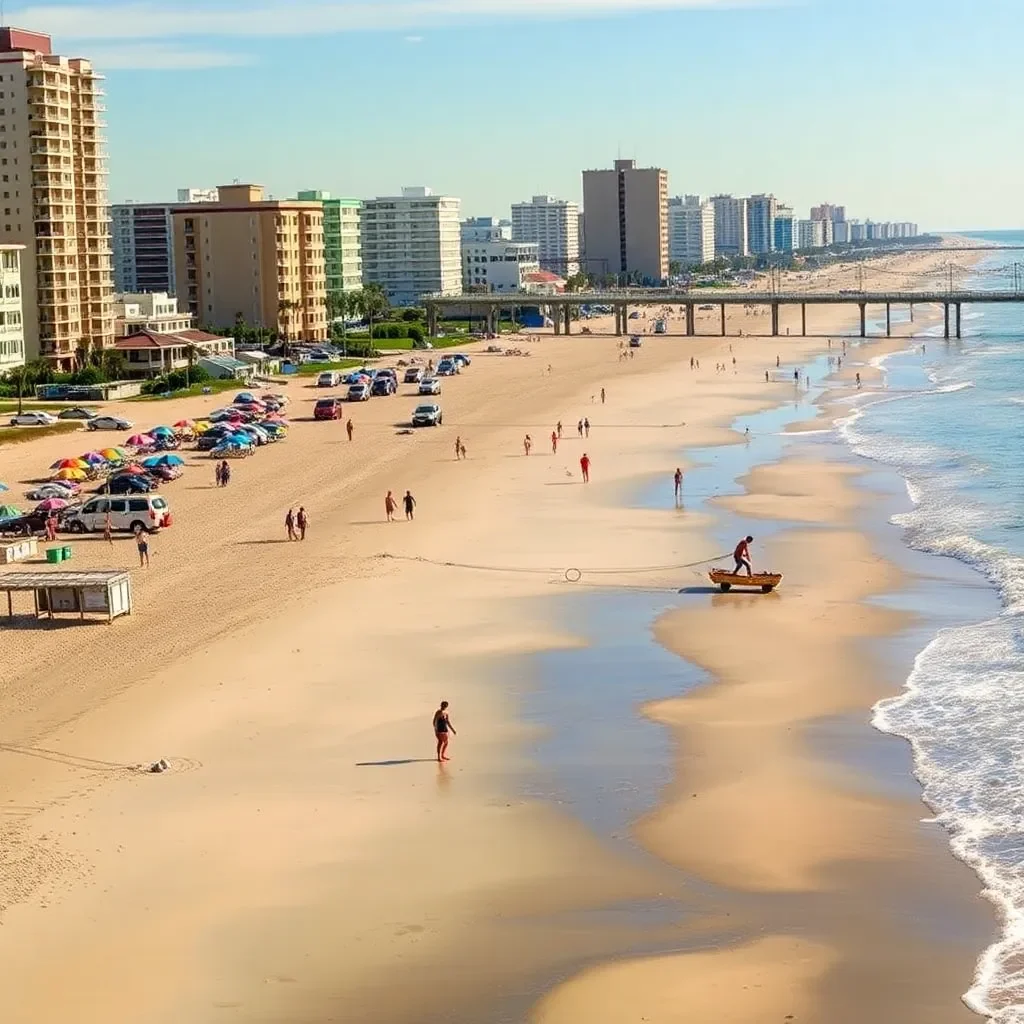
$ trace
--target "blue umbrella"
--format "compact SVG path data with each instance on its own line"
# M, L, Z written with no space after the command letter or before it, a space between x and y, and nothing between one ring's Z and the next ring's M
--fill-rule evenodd
M229 437L229 440L234 444L241 446L252 446L253 442L252 437L246 434L234 434Z
M184 465L184 460L179 456L172 454L165 454L157 457L159 464L174 466Z
M157 466L161 464L161 457L149 457L142 461L142 466L148 468Z
M9 487L5 484L1 482L0 483L0 492L4 492L9 490Z
M164 426L157 426L148 431L151 436L164 435L172 435L173 437L174 432L170 427Z

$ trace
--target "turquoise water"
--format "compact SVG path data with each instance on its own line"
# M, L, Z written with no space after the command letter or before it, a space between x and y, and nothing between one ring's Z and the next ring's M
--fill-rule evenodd
M884 362L885 388L875 394L858 396L856 407L838 427L841 435L857 454L895 468L905 479L913 510L892 517L914 549L958 560L977 569L998 589L1003 611L989 621L943 629L918 656L904 692L875 708L875 724L882 730L906 737L914 746L916 772L924 788L925 798L949 833L954 852L977 870L1002 917L1002 937L981 958L967 1002L974 1010L1002 1024L1024 1023L1024 442L1024 305L964 307L964 339L944 341L939 327ZM1003 252L987 257L961 282L974 288L1012 289L1015 263L1024 261L1024 252ZM1024 245L1024 233L1001 232L988 237L999 242Z

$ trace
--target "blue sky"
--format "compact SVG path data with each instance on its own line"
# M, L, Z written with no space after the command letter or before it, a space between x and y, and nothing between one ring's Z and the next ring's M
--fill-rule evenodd
M618 155L669 169L671 193L772 192L806 216L810 203L845 202L850 216L919 221L925 228L1014 227L1024 223L1018 184L1022 151L1017 100L1024 92L1024 67L1017 50L1024 33L1024 3L1018 0L398 0L40 0L27 4L7 0L7 24L52 33L57 52L91 57L106 76L112 201L173 199L176 187L255 180L280 197L310 187L358 197L392 193L404 184L423 184L462 198L465 215L507 215L510 202L543 192L579 199L581 168L607 166Z

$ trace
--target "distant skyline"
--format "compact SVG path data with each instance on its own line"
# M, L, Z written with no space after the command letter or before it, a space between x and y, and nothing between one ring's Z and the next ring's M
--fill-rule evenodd
M1015 46L1024 33L1024 5L1008 0L969 5L959 0L796 0L372 0L180 0L174 5L134 0L67 0L21 5L8 1L5 23L53 35L56 53L88 57L106 77L111 202L173 200L179 187L253 181L282 197L310 187L366 199L420 183L463 199L462 214L508 216L510 204L543 192L580 201L582 169L609 166L618 155L668 169L670 194L773 193L805 218L810 206L827 201L846 205L848 218L919 221L923 229L1011 228L1024 223L1016 180L1022 145L1014 128L1024 77Z

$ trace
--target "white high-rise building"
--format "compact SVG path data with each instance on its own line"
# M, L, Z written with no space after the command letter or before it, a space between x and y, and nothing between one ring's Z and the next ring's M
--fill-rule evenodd
M715 257L715 210L712 201L701 202L699 195L669 198L668 205L669 237L669 262L677 262L684 266L692 266L712 262Z
M21 256L24 249L23 245L0 245L0 375L26 363L21 281Z
M825 221L807 219L798 221L798 248L802 250L824 247L825 243L825 233L824 229Z
M462 290L462 268L460 238L460 202L458 198L435 195L427 186L403 187L401 195L367 200L360 211L363 283L379 283L392 305L414 305L425 294L458 295Z
M534 195L530 202L512 204L512 241L536 244L541 268L566 278L579 272L580 243L579 227L582 218L577 203L544 195Z
M26 353L29 360L42 356L60 370L71 370L87 353L111 347L114 343L110 231L107 197L107 175L101 81L88 60L55 55L48 35L6 27L0 29L0 201L0 245L23 245L21 285Z
M748 243L747 224L747 200L723 194L711 198L714 214L715 253L719 256L748 256L750 252Z
M463 291L516 292L524 290L527 275L537 273L540 269L537 243L513 241L511 225L496 218L480 217L464 221L461 228L461 243L463 266Z
M834 222L818 222L816 223L830 224L832 228L833 236L832 240L837 243L848 243L851 241L850 232L850 224L845 221L836 221ZM823 241L823 244L828 244Z

